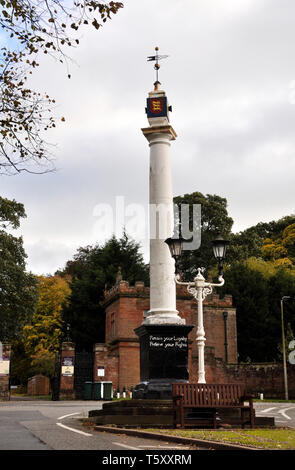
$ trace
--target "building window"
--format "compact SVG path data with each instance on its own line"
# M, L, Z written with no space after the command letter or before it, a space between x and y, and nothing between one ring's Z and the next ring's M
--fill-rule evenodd
M103 366L98 366L97 369L97 376L100 377L104 377L105 375L105 367Z
M114 338L115 336L115 313L113 313L112 312L111 317L110 334L111 338Z

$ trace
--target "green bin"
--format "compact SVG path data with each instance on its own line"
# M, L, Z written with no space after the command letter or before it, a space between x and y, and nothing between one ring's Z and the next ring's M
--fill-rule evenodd
M84 385L84 399L87 400L91 400L92 398L92 382L85 382Z
M112 400L113 396L112 386L112 382L102 382L103 386L103 399L106 400Z
M94 400L101 400L102 398L102 383L100 382L94 382L93 385L94 390L93 392L93 396Z

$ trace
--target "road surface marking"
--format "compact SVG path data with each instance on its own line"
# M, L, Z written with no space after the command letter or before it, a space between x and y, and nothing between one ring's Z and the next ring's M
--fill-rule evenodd
M275 407L270 407L272 408L268 408L260 411L263 413L266 413L272 411L270 410L274 410L277 408Z
M55 424L63 428L71 431L74 432L78 433L85 436L92 436L92 434L86 433L82 431L72 428L62 424L63 423L57 423Z
M150 445L147 445L141 445L137 447L146 449L147 446L148 448L148 450L153 448L161 450L180 450L189 449L189 447L184 447L180 445L176 445L172 447L166 446L157 445L159 446Z
M289 410L294 409L294 407L290 407L279 411L278 413L279 413L284 417L289 420L291 420L291 416L290 418L285 412Z
M68 414L60 417L56 419L61 420L67 417L79 414L81 414L81 412L77 412L69 414Z
M112 442L112 444L124 447L125 448L131 449L134 450L138 450L138 447L135 447L129 446L125 444L117 442Z

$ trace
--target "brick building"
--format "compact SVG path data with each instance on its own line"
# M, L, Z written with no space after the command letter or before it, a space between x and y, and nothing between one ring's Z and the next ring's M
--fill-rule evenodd
M124 386L129 389L139 383L140 379L139 354L139 341L134 329L140 326L146 313L149 309L150 292L143 282L136 282L134 286L131 286L119 276L116 283L110 290L106 291L104 303L106 315L106 330L105 343L97 343L94 348L94 381L112 381L114 389L122 390ZM222 300L214 292L204 300L204 323L206 338L205 356L206 360L206 379L207 383L216 382L216 361L227 363L237 363L236 312L232 305L232 296L225 296ZM189 335L189 358L188 363L190 382L197 381L198 363L198 354L196 341L197 311L197 303L183 286L177 286L177 309L181 317L186 319L186 324L196 325Z

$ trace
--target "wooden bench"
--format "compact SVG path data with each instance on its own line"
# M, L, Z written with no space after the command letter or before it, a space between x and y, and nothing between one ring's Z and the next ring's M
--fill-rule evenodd
M217 411L221 409L241 409L240 422L243 428L247 423L253 429L255 425L255 414L252 398L244 395L245 387L241 384L202 384L180 383L172 383L173 412L174 416L174 427L176 428L179 423L181 428L183 428L194 425L200 426L204 424L211 425L215 430L217 427Z

